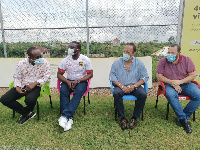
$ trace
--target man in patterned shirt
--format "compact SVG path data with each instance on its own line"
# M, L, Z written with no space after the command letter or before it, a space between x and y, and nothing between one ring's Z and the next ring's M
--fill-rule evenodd
M51 76L50 69L50 65L48 61L46 59L42 58L41 51L35 47L32 47L27 50L28 57L18 62L14 75L14 87L7 92L0 98L0 102L4 105L12 109L21 114L19 121L20 125L21 124L25 123L28 119L32 118L36 115L33 111L35 105L38 98L40 94L41 86L42 85L47 82L50 81L50 74ZM25 96L25 99L26 107L24 107L18 102L16 100L22 97Z
M177 44L173 44L169 47L168 51L167 56L160 59L157 66L157 79L160 81L164 82L166 90L166 96L170 105L171 105L177 116L176 121L177 125L183 127L186 132L187 133L191 133L192 131L190 122L188 121L190 116L192 115L195 110L199 107L200 103L200 90L197 85L196 85L190 82L195 79L196 75L195 66L190 58L186 56L180 54L180 50L181 50L180 46ZM178 94L189 96L191 100L183 110L182 107L180 103L178 98Z
M93 73L92 66L91 62L89 58L81 54L80 55L81 49L81 44L78 42L74 41L69 45L68 52L68 56L62 60L59 68L57 74L58 79L62 81L60 92L60 98L61 116L58 121L59 121L59 125L66 131L71 129L73 122L73 115L79 104L82 96L85 92L87 88L87 80L93 77ZM71 100L69 100L69 95L73 90L74 92L73 96ZM67 77L66 78L62 75L66 72L67 73Z

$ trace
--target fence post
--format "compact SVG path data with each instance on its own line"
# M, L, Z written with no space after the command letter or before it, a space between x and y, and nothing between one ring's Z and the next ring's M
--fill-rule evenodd
M89 30L88 17L88 0L86 0L86 21L87 35L87 55L89 58Z
M1 6L1 0L0 3L0 14L1 28L2 34L2 38L4 49L4 57L7 58L6 46L5 39L4 31L3 24L3 20Z

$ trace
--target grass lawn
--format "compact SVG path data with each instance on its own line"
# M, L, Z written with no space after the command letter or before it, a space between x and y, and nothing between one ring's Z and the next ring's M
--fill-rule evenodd
M144 110L144 122L139 119L136 129L132 130L129 129L122 131L119 125L119 119L116 123L114 119L113 96L100 95L90 95L91 104L86 103L86 111L87 113L84 117L83 110L83 100L80 104L74 115L74 123L70 131L65 132L59 127L57 119L60 117L59 112L59 94L54 95L52 95L53 105L53 110L50 107L48 96L41 97L40 106L40 119L38 122L36 117L28 121L28 122L23 125L19 125L17 121L20 115L18 113L14 119L12 117L12 111L0 103L0 113L1 117L0 122L1 126L0 131L0 149L189 149L187 150L196 149L200 149L200 114L198 109L196 112L196 121L192 123L192 116L190 119L192 124L193 134L188 134L181 128L175 124L175 114L170 106L169 120L165 120L166 110L166 105L167 101L163 98L160 98L158 105L158 109L155 109L155 103L156 97L148 97ZM126 116L129 121L131 118L134 106L134 101L124 101ZM187 102L182 101L182 105L186 105Z

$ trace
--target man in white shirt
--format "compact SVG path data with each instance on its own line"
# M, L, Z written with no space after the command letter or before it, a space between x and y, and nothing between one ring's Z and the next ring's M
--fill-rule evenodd
M32 118L36 115L33 111L34 107L36 103L37 99L40 95L41 86L50 80L50 74L51 76L50 69L50 65L48 61L46 59L42 58L41 51L35 47L32 47L27 50L28 57L18 62L15 72L14 76L14 88L11 89L0 98L0 102L4 105L12 109L21 114L19 121L20 125L21 124L25 123L28 119ZM18 102L16 100L24 96L25 96L25 102L27 106L25 107L24 107Z
M93 71L91 62L89 58L81 54L80 55L81 49L81 44L78 42L74 41L69 45L68 50L68 56L62 60L59 68L57 74L58 79L62 81L60 92L60 98L61 116L58 121L59 121L59 125L66 131L71 129L73 122L73 115L79 104L83 94L84 94L87 88L87 80L93 77ZM73 96L71 100L69 100L69 95L72 91L74 92ZM62 75L66 72L67 76L66 78Z

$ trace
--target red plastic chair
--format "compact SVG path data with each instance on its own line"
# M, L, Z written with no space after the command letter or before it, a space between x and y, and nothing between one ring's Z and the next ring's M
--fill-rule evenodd
M155 108L157 108L158 98L159 95L163 94L167 100L166 95L166 91L164 83L161 81L159 81L158 89L157 94L157 98ZM191 98L187 96L183 95L178 95L179 100L191 100ZM169 107L169 101L167 104L167 111L166 118L168 121ZM200 90L200 84L199 83L195 81L190 81L193 83L197 85ZM195 111L193 114L193 121L195 121Z
M85 97L87 93L88 95L88 102L90 105L89 92L89 87L91 79L89 79L88 82L87 89L85 93L83 94L84 106L84 116L86 114L85 107ZM57 88L60 94L60 88L62 81L61 82L58 78L57 83ZM69 96L69 100L70 99L70 95L73 95L74 93L75 92L71 92Z

